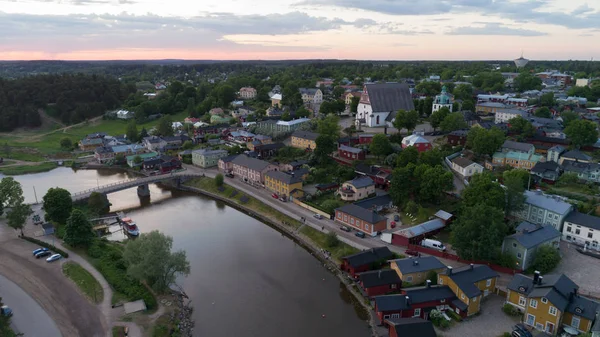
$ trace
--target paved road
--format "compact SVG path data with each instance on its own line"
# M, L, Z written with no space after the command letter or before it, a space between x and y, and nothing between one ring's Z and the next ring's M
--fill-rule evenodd
M47 337L61 337L62 335L54 321L50 317L35 300L16 284L1 275L0 276L0 294L4 304L8 306L13 310L14 314L12 321L15 330L21 333L28 337L42 336Z

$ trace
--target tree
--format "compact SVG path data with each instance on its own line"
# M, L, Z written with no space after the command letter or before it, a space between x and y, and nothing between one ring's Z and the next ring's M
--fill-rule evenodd
M0 215L2 215L5 208L9 207L12 208L24 202L23 193L22 188L20 183L15 180L11 177L5 177L0 180Z
M552 116L552 115L548 107L541 107L537 109L536 109L534 113L534 116L544 118L551 118Z
M340 132L341 128L339 124L339 117L333 115L329 115L324 118L319 120L317 124L317 132L321 135L326 135L334 137L338 137Z
M432 113L429 119L430 121L431 126L435 129L439 127L443 120L450 114L450 110L446 107L443 107L438 110Z
M522 137L527 138L533 136L535 133L535 129L531 123L531 122L520 116L510 119L508 123L510 128L510 131Z
M592 122L585 120L577 120L571 122L568 127L565 128L564 132L571 141L573 145L579 148L582 146L593 144L598 141L598 132L596 129L596 124Z
M543 245L536 250L532 265L534 268L536 270L543 274L547 274L556 268L560 262L561 258L558 249L553 247L549 245Z
M334 213L336 208L338 208L343 205L340 201L336 200L327 200L323 202L322 201L321 207L324 211L330 214L332 214Z
M387 156L393 152L389 139L386 135L382 134L376 134L373 138L371 143L369 147L370 152L374 155L378 157Z
M303 106L301 106L296 110L295 115L296 118L305 118L310 116L310 111Z
M574 120L579 120L580 118L578 113L571 111L563 111L560 116L563 121L562 123L565 128L569 126L571 122L576 121Z
M178 275L188 276L190 272L190 265L187 259L185 251L181 250L173 253L172 248L173 238L156 231L151 231L153 232L141 234L139 238L128 242L125 247L123 257L127 265L127 274L140 281L144 281L156 291L160 293L166 292L175 281Z
M440 125L441 129L445 132L449 132L462 129L466 129L467 127L467 123L465 122L463 114L459 112L455 112L446 116L443 120Z
M579 182L579 177L577 173L569 172L564 172L560 177L558 181L557 185L562 186L566 186L576 184Z
M409 146L404 149L400 153L397 158L396 165L399 167L404 167L411 163L416 165L419 160L419 152L417 148L412 146Z
M162 136L173 136L174 132L173 127L173 122L170 116L163 116L160 120L157 126L157 133Z
M442 165L443 161L444 155L438 148L434 148L428 151L422 152L419 155L419 163L428 165L432 167L439 165Z
M453 91L453 95L455 96L455 99L459 99L465 101L465 100L469 100L473 98L473 87L469 84L458 84Z
M527 170L523 169L514 169L503 172L503 178L505 182L510 178L514 177L516 181L520 184L523 189L529 189L530 175L530 174Z
M440 93L442 89L440 82L430 81L423 81L416 86L416 91L427 96L432 96L436 95Z
M336 150L336 146L335 142L338 137L334 137L327 135L321 134L315 139L316 147L314 150L314 154L317 159L318 164L324 164L330 161L330 154Z
M72 207L72 200L71 195L66 189L58 188L50 188L46 194L43 198L43 207L46 213L46 219L53 221L59 224L65 224L71 213Z
M68 244L73 247L88 247L92 242L96 235L94 233L92 224L88 221L87 217L84 212L78 209L74 209L71 213L66 223L64 241Z
M126 134L127 140L131 142L135 142L138 141L138 132L136 123L134 119L132 119L128 124L126 130Z
M21 336L20 334L16 334L11 328L11 318L3 315L0 315L0 336L7 337L14 337ZM0 296L0 308L4 305L2 301L2 298Z
M528 72L523 72L517 76L514 80L513 85L516 90L520 92L531 90L542 90L542 80L538 77Z
M196 107L195 100L193 97L189 97L191 98L188 98L188 103L186 109L187 112L190 117L197 117L198 115L198 113Z
M193 142L189 140L183 143L182 148L184 150L188 150L193 148L194 146Z
M508 228L504 221L504 216L499 208L490 206L485 204L477 204L472 207L465 207L460 217L452 224L452 231L451 240L452 246L457 252L462 259L492 261L497 257L502 241L508 232Z
M287 111L283 113L281 119L284 121L288 121L292 120L292 118L289 112L287 112Z
M144 139L144 138L149 136L147 131L145 127L144 126L140 132L138 140L139 138L140 140Z
M463 206L466 208L471 208L476 205L481 204L488 206L497 208L503 211L505 208L506 203L504 190L499 183L495 182L493 176L489 173L485 172L480 174L474 174L471 178L469 185L462 191Z
M391 186L389 192L395 205L399 206L403 205L407 202L410 197L412 192L416 187L416 183L414 182L413 175L416 166L412 163L404 167L399 167L395 169L392 174Z
M433 103L434 100L433 97L426 97L421 106L421 109L418 113L419 115L428 116L432 113Z
M404 110L399 110L397 113L393 123L394 127L400 132L401 129L405 128L409 133L418 125L419 115L417 111L413 110L408 111Z
M19 229L21 232L22 237L23 235L23 228L26 223L28 218L33 212L30 206L21 202L20 204L14 205L11 209L7 214L8 226L16 230Z
M357 108L359 104L360 101L360 97L352 97L350 107L350 111L351 113L355 113L357 112Z
M542 95L541 96L539 102L541 106L548 107L553 107L555 104L554 92L549 92Z
M223 186L224 182L224 176L220 173L215 176L215 183L217 187L219 187Z
M69 150L71 150L73 146L73 144L70 138L66 137L63 137L60 141L60 145L62 149Z
M489 130L484 129L479 127L471 128L467 135L467 141L466 145L479 155L488 155L490 156L498 150L505 141L505 135L503 131L495 127Z
M104 194L96 192L92 192L88 200L88 207L91 212L96 215L101 215L107 213L109 208L109 203L107 198Z
M331 248L337 247L340 243L340 241L337 235L334 231L329 231L331 232L327 233L325 240L325 243L326 247Z
M3 151L5 155L5 157L10 158L10 153L11 155L12 149L11 147L6 141L3 147Z
M422 165L427 167L426 168L419 177L416 177L419 181L418 199L422 202L438 203L444 192L453 189L453 177L452 173L444 169L440 166L431 167L427 165Z
M511 174L504 177L504 182L506 197L506 205L505 214L513 214L523 209L526 198L524 194L526 182L523 185L523 177L518 174ZM527 178L529 178L529 173L524 170L511 170L516 172L523 171L527 174ZM510 171L506 171L505 173L512 172Z

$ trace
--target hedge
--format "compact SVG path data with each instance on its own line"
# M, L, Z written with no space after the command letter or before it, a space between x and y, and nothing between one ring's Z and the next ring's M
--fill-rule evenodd
M65 258L66 258L70 257L68 253L58 248L53 245L46 243L48 242L43 241L33 238L25 236L19 236L23 239L41 246L47 248L60 254Z

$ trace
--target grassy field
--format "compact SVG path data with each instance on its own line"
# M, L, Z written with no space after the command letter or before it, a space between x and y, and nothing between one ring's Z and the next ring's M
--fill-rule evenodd
M46 172L52 170L57 167L57 164L53 162L48 162L46 163L42 163L38 165L21 165L6 167L0 167L0 173L7 175L19 175L35 173Z
M3 161L0 165L0 167L13 164L15 163L15 161L9 160L3 160Z
M333 247L329 247L326 243L326 239L327 235L311 227L305 226L300 229L300 233L301 233L309 238L316 244L320 247L327 250L331 252L332 257L337 261L341 261L341 257L347 256L359 252L359 250L344 243L340 241L337 246Z
M60 147L60 140L66 137L71 139L73 144L77 144L85 135L98 132L105 132L110 135L114 135L125 134L128 122L121 120L99 120L95 122L89 122L82 125L63 130L60 129L53 132L47 133L47 131L31 132L25 132L21 134L9 135L0 137L0 144L7 144L14 148L32 148L37 150L42 154L55 154L62 151ZM150 122L137 125L139 131L144 127L148 130L158 124L158 119ZM174 121L181 121L188 115L185 111L171 116Z
M11 152L7 154L3 151L3 155L5 158L9 158L15 160L38 162L44 161L45 159L39 152L35 151L29 151L25 152L18 149L11 149Z
M97 304L102 302L104 294L101 286L97 280L86 270L78 264L73 262L68 262L62 265L64 274L77 284L80 289L92 302Z

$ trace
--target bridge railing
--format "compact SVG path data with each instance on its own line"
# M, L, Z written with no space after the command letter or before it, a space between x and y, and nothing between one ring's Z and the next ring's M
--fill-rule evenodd
M99 191L118 186L120 187L129 185L134 186L138 184L146 183L150 183L177 178L190 178L194 177L201 176L200 174L187 174L178 174L174 175L168 174L138 178L132 178L125 180L112 183L89 189L72 194L72 198L81 195L82 195L96 191Z
M108 184L97 187L92 188L72 194L72 196L75 196L88 193L90 192L97 191L110 187L119 185L123 185L134 181L138 181L141 179L145 179L143 178L131 178L129 179Z

